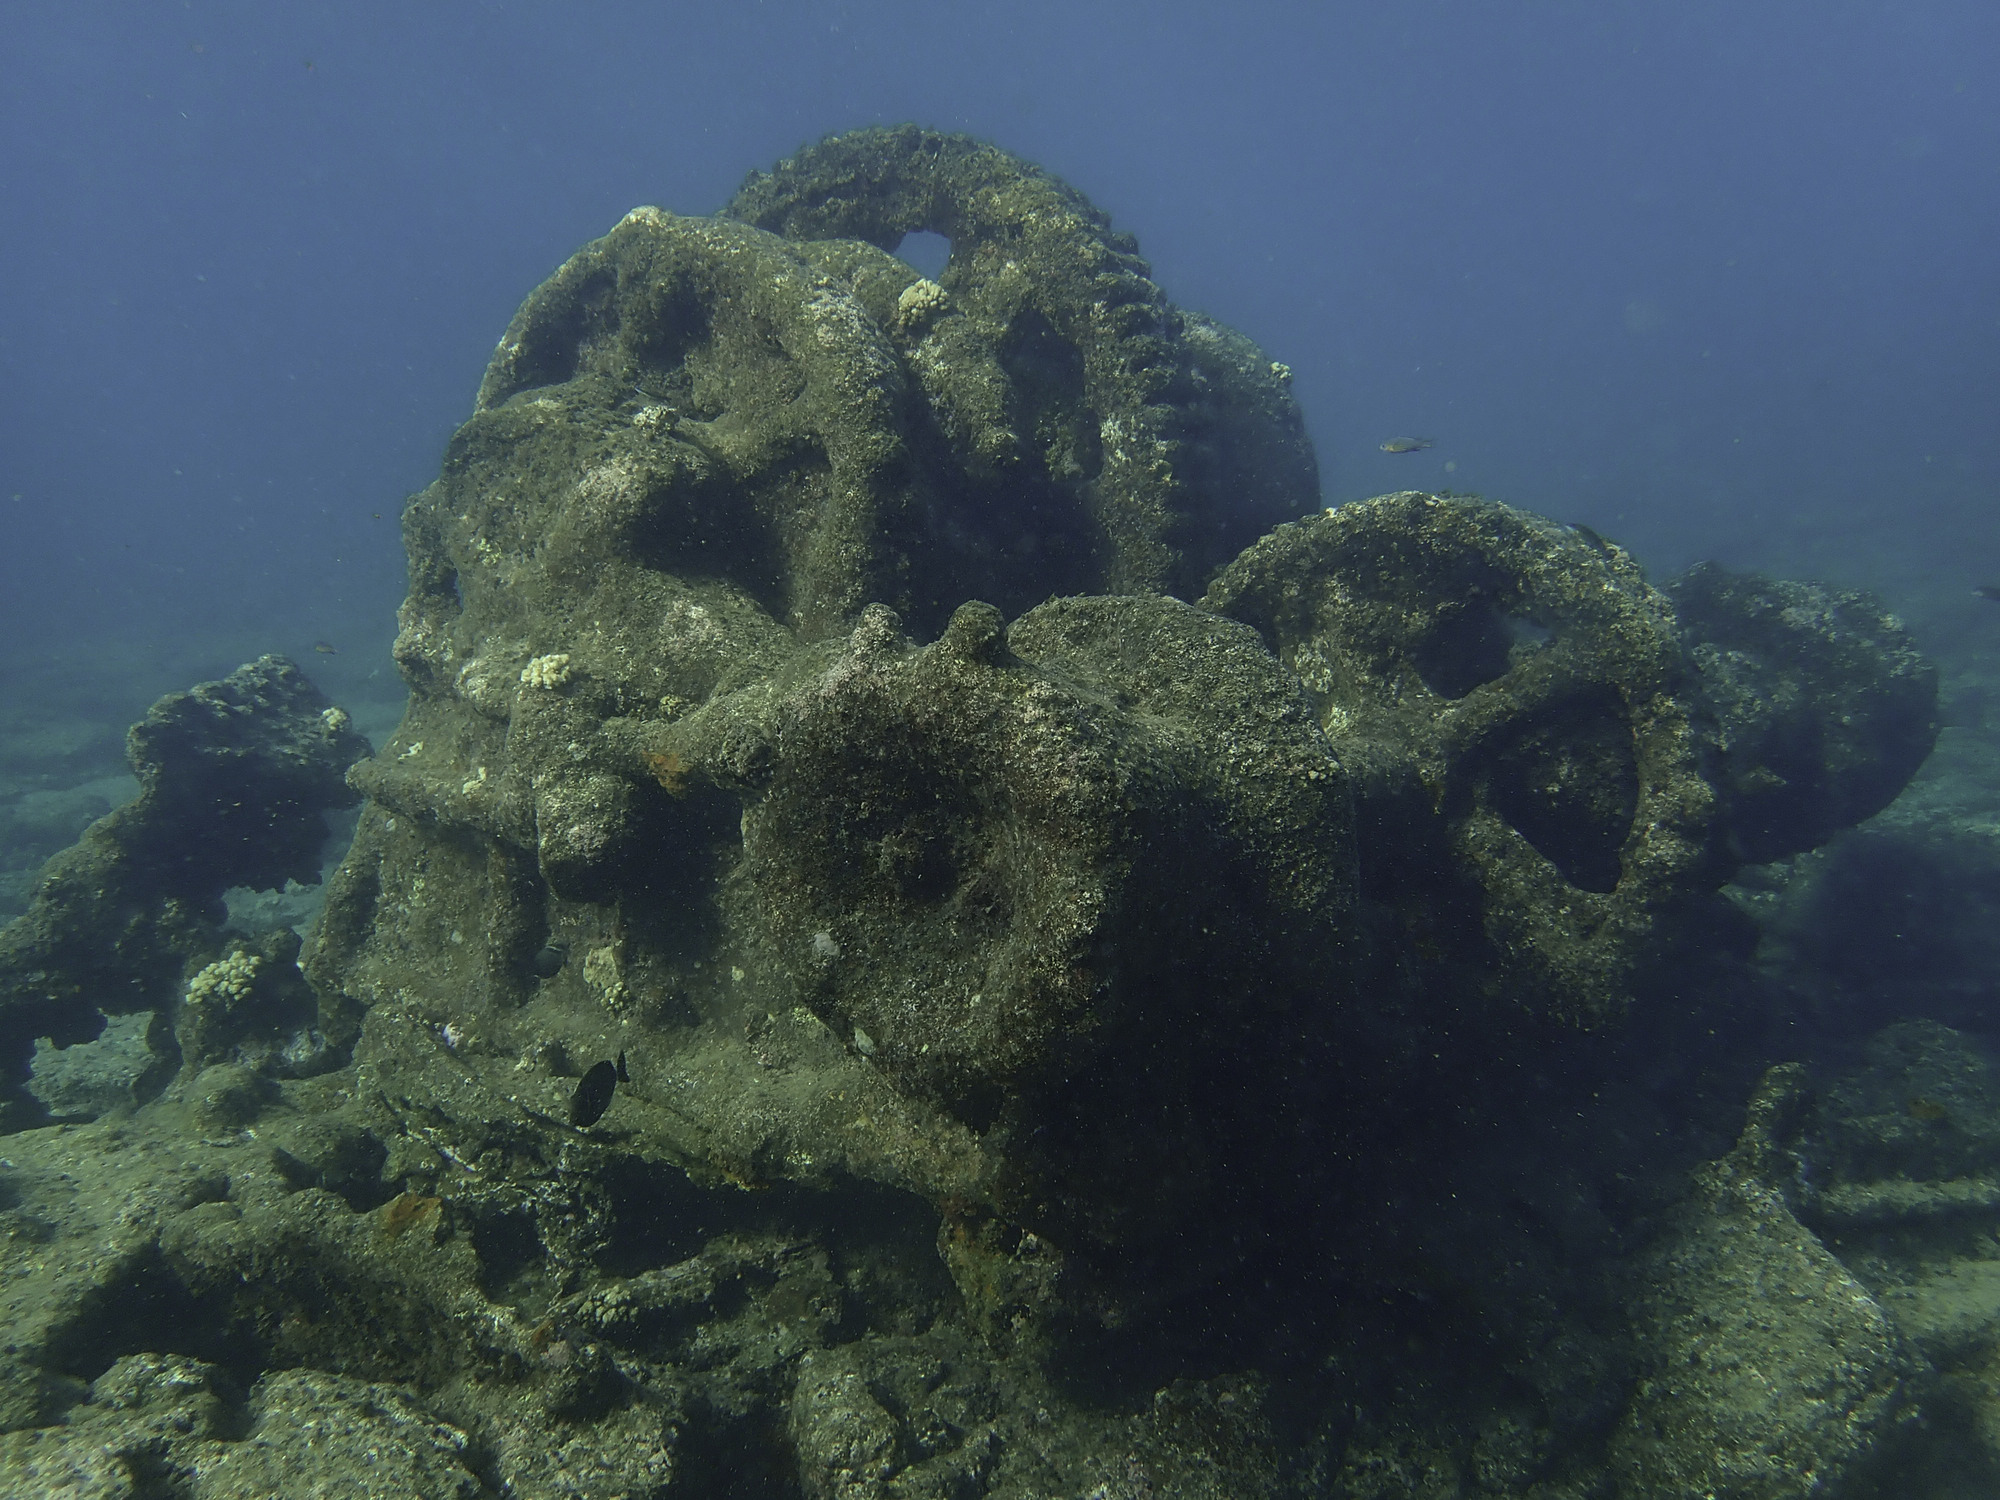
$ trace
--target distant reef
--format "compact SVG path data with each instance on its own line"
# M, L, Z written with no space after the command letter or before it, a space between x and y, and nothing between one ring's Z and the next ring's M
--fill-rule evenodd
M280 657L161 701L130 736L141 793L48 865L29 912L1 932L0 1478L78 1494L634 1497L1618 1497L1874 1496L1883 1474L2000 1472L2000 1293L1942 1311L1940 1285L1983 1286L2000 1212L2000 1093L1971 1007L1917 1016L1840 1000L1820 912L1862 931L1839 841L1897 797L1937 740L1937 671L1867 595L1701 567L1657 587L1615 542L1479 496L1409 491L1326 509L1288 371L1240 334L1169 302L1131 238L1049 173L972 138L906 126L834 136L753 177L714 218L637 208L533 291L506 331L437 478L403 512L411 581L395 644L409 711L378 751ZM226 929L222 893L318 880L326 813L361 801L358 829L306 934ZM913 231L951 243L936 281L894 255Z

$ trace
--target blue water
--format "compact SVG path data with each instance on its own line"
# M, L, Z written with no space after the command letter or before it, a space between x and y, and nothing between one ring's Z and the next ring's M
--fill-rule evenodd
M904 119L980 134L1063 175L1136 234L1169 296L1240 327L1294 369L1332 502L1405 487L1470 489L1598 528L1666 573L1697 557L1876 583L1944 623L1979 627L1968 585L2000 578L2000 82L2000 15L1984 0L1632 3L1211 4L783 0L766 4L192 3L5 4L0 119L0 624L13 657L92 643L103 660L189 643L159 691L226 669L251 651L339 644L327 671L379 670L403 580L399 503L428 480L515 305L565 257L637 203L711 212L750 171L827 132ZM1393 458L1377 445L1402 434L1433 438L1429 451Z

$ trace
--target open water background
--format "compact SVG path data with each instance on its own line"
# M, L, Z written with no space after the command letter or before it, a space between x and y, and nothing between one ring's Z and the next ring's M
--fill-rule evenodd
M1660 575L1698 558L1880 586L1943 654L2000 649L2000 610L1970 592L2000 575L2000 13L1984 0L1689 0L1685 3L1158 3L767 0L709 4L10 0L0 6L0 657L0 707L59 779L116 768L116 734L154 698L270 649L291 652L367 721L392 715L399 690L386 652L404 574L396 518L403 496L427 483L516 304L568 255L639 202L707 213L750 171L831 130L909 119L986 136L1066 177L1137 235L1170 297L1240 327L1294 369L1332 502L1404 487L1469 489L1593 527L1630 545ZM1401 434L1433 438L1428 452L1391 458L1377 444Z

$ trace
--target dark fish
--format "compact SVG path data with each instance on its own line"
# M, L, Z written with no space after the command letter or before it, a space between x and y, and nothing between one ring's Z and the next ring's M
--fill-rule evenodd
M610 1061L601 1061L590 1068L580 1081L571 1099L569 1116L571 1125L582 1127L592 1125L604 1115L612 1101L621 1072L620 1065Z
M1595 530L1581 523L1568 523L1570 528L1599 551L1607 554L1612 551L1611 545Z
M1983 585L1975 587L1973 591L1976 596L2000 603L2000 585Z
M566 949L550 943L541 948L535 955L532 961L532 967L535 974L544 979L552 978L560 972L566 960Z
M621 1049L616 1061L616 1077L619 1082L630 1082L630 1076L627 1068L626 1055Z
M1426 450L1434 446L1429 438L1411 436L1390 438L1379 445L1380 451L1390 454L1404 454Z

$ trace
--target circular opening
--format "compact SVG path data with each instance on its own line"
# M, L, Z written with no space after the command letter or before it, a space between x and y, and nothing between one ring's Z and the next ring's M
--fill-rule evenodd
M903 237L895 252L896 256L928 278L936 281L945 271L950 255L951 243L947 237L930 231L912 231Z

